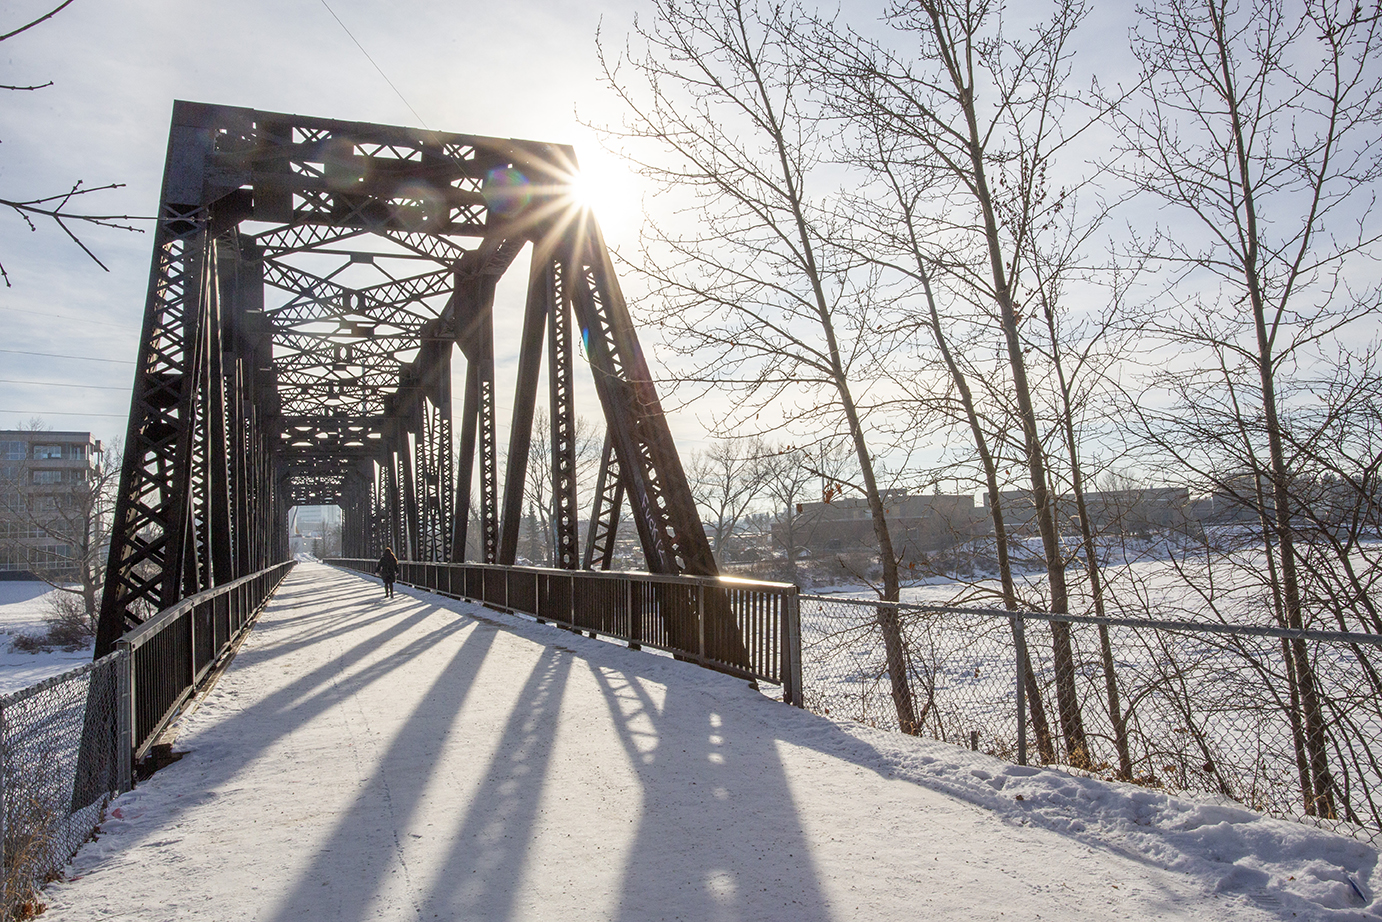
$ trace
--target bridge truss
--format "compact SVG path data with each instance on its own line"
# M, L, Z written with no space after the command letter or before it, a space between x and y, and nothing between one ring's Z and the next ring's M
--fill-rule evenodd
M608 569L625 502L651 572L713 576L716 566L604 243L593 217L570 195L577 166L572 149L562 146L177 102L174 109L96 650L99 658L127 631L178 600L287 559L286 510L292 505L338 504L342 509L344 554L375 557L385 544L416 561L463 562L470 542L481 562L512 565L516 559L532 430L545 348L552 461L551 511L558 567ZM496 284L527 247L531 258L504 475L500 479L494 309ZM578 531L574 350L579 336L606 422L606 436L584 542ZM458 427L453 404L451 362L458 351L465 366Z

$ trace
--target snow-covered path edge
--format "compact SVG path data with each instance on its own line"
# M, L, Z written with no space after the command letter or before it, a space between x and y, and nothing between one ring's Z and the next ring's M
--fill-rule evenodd
M1377 850L1355 840L1217 803L1008 764L961 748L840 723L775 703L724 676L414 590L381 609L373 581L303 565L285 586L206 705L186 721L178 746L193 753L114 804L100 840L85 847L49 894L51 918L385 918L744 919L1109 918L1379 919ZM437 680L462 659L473 663L468 691Z

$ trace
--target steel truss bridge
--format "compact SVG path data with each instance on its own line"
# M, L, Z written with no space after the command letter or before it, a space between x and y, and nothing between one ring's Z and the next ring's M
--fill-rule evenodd
M339 504L346 557L374 557L388 544L412 562L462 563L471 537L481 564L515 563L535 407L546 351L552 480L550 497L558 569L609 569L622 506L628 505L650 572L710 577L717 569L599 228L572 195L577 160L569 147L177 101L174 108L96 649L100 658L128 631L181 600L248 576L288 557L286 510L293 505ZM531 255L505 470L500 478L493 316L496 284L527 245ZM584 541L578 531L574 346L579 336L606 422L606 436ZM451 364L457 350L466 364L456 439Z

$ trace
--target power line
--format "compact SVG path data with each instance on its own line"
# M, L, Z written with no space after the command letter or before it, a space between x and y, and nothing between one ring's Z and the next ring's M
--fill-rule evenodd
M129 391L128 387L77 384L57 382L39 381L12 379L0 379L0 384L12 384L35 385L50 387L59 387Z
M133 365L135 361L110 359L88 356L57 354L24 350L0 349L0 353L81 360Z
M44 411L0 409L0 413L9 413L23 416L40 417L54 415L94 417L127 418L128 414L101 413L69 411Z
M71 321L75 323L100 323L105 326L117 326L121 329L130 329L129 323L118 323L114 321L105 321L92 317L73 317L69 314L51 314L47 311L29 311L21 307L7 307L3 309L12 314L32 314L36 317L42 317L59 321Z
M399 98L418 120L421 125L431 131L430 127L377 63L325 0L321 0L323 5L346 33L351 40L361 51Z

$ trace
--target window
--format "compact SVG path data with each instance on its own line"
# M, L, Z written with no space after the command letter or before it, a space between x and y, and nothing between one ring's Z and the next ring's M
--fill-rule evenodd
M32 482L35 484L57 484L62 482L62 472L50 470L37 470L32 472Z
M49 445L35 444L33 447L33 458L36 460L48 460L55 459L60 460L62 457L63 449L63 445Z
M66 445L66 450L65 457L70 460L85 460L88 456L88 446L84 444L74 443Z
M26 443L22 441L7 441L0 441L0 459L9 460L22 460L26 458Z

